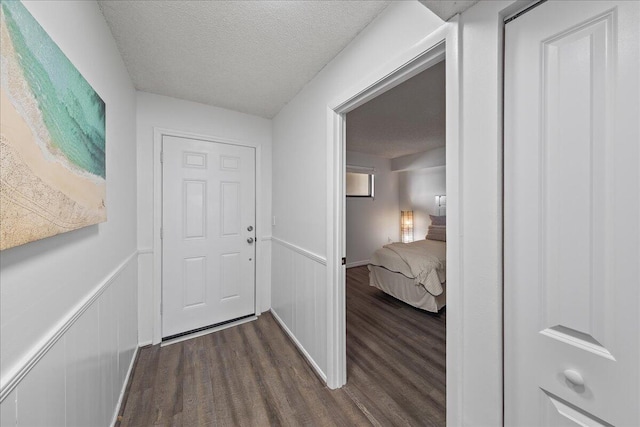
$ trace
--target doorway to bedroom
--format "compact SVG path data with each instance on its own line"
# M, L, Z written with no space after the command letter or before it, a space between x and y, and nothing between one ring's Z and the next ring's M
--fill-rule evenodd
M347 388L372 411L371 416L382 425L419 425L427 421L436 425L446 424L446 119L445 60L442 58L420 73L354 109L346 114L345 195L346 287L346 338Z

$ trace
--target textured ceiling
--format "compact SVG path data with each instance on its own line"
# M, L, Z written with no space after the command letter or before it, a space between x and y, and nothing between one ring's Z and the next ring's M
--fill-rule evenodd
M347 150L371 154L389 159L445 146L445 61L441 62L348 113L346 121L347 137Z
M135 86L139 90L212 105L269 118L278 113L282 107L388 5L391 1L100 1L99 5L109 25Z
M421 0L419 1L446 22L455 15L463 12L479 1L480 0L473 0L469 1L465 0Z

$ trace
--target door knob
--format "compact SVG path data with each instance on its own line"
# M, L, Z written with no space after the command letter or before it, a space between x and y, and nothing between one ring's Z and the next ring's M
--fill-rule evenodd
M577 371L569 369L568 369L564 371L564 374L567 380L575 386L580 387L584 386L584 380L581 374Z
M255 241L254 240L252 237L249 237L247 240L248 243L251 244Z
M253 228L251 225L247 227L247 230L251 232L252 230L253 232Z

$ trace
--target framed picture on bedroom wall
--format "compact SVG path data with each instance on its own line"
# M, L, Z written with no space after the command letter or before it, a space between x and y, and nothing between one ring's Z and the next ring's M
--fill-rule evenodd
M12 247L106 221L105 103L20 1L3 1L0 10L1 65L0 154L0 251Z

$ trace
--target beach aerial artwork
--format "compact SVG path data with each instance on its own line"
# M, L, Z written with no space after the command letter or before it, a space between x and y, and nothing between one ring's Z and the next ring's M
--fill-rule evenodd
M1 94L0 117L0 251L9 248L69 231L106 221L105 126L105 104L79 72L22 4L18 1L2 1L0 16Z

